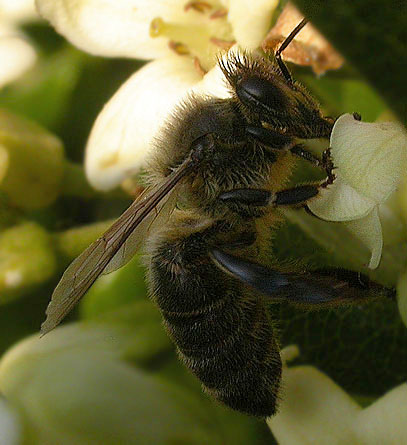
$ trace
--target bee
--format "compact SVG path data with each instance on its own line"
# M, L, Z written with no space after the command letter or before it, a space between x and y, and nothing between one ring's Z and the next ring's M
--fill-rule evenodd
M329 138L334 120L323 116L318 104L305 88L294 80L281 57L281 53L305 24L305 19L292 32L273 56L241 54L219 62L232 93L229 99L192 96L178 107L163 129L156 143L155 156L149 166L148 187L104 234L81 254L66 270L52 297L41 333L46 334L61 321L101 274L112 272L128 262L145 240L145 245L149 293L161 312L165 328L175 344L181 360L199 379L207 393L230 408L254 416L267 417L277 413L282 367L275 326L268 309L270 302L281 301L308 307L328 307L361 300L386 291L378 284L361 281L358 274L340 270L305 272L288 271L274 262L270 254L271 230L280 224L279 206L303 207L325 187L335 180L328 154L321 160L308 152L298 139ZM328 180L284 188L299 157L327 170Z

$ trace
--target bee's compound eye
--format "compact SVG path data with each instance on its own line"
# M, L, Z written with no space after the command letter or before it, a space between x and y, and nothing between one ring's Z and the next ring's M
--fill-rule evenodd
M283 108L286 101L283 93L281 89L269 80L257 76L253 76L241 80L236 88L236 92L240 100L246 105L263 105L268 109L279 109Z
M191 155L194 162L198 162L202 160L208 152L212 150L214 146L214 137L212 133L208 133L195 139L191 144Z

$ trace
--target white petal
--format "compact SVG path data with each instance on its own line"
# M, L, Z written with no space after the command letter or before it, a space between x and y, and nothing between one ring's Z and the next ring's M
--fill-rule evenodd
M88 52L98 55L132 57L146 59L151 59L171 54L167 39L163 37L150 38L150 23L154 18L159 17L166 21L179 24L188 23L197 23L201 15L191 10L187 12L183 11L187 0L45 0L35 0L40 13L45 19L49 20L56 30L67 38L71 43Z
M229 84L228 84L224 75L218 64L216 64L211 70L206 73L202 80L195 85L192 89L193 92L198 94L212 96L220 98L228 98L232 96L231 90Z
M325 375L313 367L305 366L300 366L283 370L283 390L279 410L276 416L268 419L268 424L280 445L299 444L303 445L320 444L339 445L358 443L353 428L353 422L361 409L344 391Z
M278 4L278 0L231 0L229 3L229 8L228 21L232 24L234 35L239 45L247 49L253 49L258 48L269 30L273 13Z
M0 435L1 439L0 443L4 445L16 445L21 443L20 430L20 426L15 412L13 412L3 399L0 398Z
M107 190L114 187L127 177L135 173L144 166L150 149L152 140L173 108L187 93L192 85L201 80L201 76L195 68L192 59L173 56L168 58L158 59L146 65L131 77L125 83L105 106L99 115L94 125L87 145L85 165L88 178L94 187L103 190Z
M0 16L3 21L11 22L15 23L38 19L39 17L35 7L35 0L0 0Z
M401 318L406 326L407 328L407 271L405 272L400 277L397 286L397 294L398 306Z
M268 419L268 424L280 445L309 445L318 444L341 445L356 445L403 444L407 443L407 429L405 421L407 414L407 384L402 384L392 390L365 409L361 409L350 396L324 374L312 367L301 366L283 370L284 391L279 411L275 417Z
M0 28L0 88L16 79L20 76L34 64L36 60L36 54L34 49L30 44L30 43L13 31L7 30Z
M359 436L359 443L368 444L407 444L407 428L406 424L407 412L407 386L405 383L395 388L380 398L371 405L360 412L357 419L357 428Z
M401 124L393 122L377 123L367 123L355 120L351 114L345 114L336 121L331 136L330 144L335 165L340 171L343 179L360 193L379 203L384 201L395 189L400 179L407 169L407 133Z
M364 217L374 208L375 202L361 195L344 181L339 172L335 171L337 176L333 184L329 186L325 189L321 190L319 195L308 203L308 206L313 213L324 220L333 221L347 221Z
M378 214L378 210L376 206L366 217L351 221L345 223L348 229L364 243L368 247L371 252L371 258L368 267L374 270L379 264L382 252L383 244L383 240L381 224Z

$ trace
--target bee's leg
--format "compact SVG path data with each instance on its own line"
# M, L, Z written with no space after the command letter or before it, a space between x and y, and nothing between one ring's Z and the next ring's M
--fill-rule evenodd
M271 149L279 151L286 150L308 162L315 166L326 170L328 177L332 176L333 164L330 154L330 148L325 150L322 155L322 159L307 150L303 144L292 144L292 138L267 128L260 126L247 126L245 130L248 135L254 138Z
M297 144L289 149L290 152L299 157L309 162L315 166L325 170L327 177L323 184L320 186L325 187L333 183L335 179L335 174L333 173L334 165L331 156L331 148L329 147L322 153L322 157L321 159L309 151L301 144Z
M292 83L292 78L287 67L282 60L281 55L284 50L285 50L295 37L302 29L307 23L307 19L303 19L287 37L282 43L281 45L275 53L275 57L278 65L283 75L288 82Z
M357 272L340 269L317 270L310 273L284 273L235 256L215 248L211 253L213 259L218 266L243 282L251 286L265 295L272 297L276 301L287 301L295 304L318 308L366 301L375 297L387 297L394 298L395 290L383 286L372 281L367 277Z
M256 206L274 206L290 205L297 206L306 204L308 200L316 196L325 183L321 184L311 184L301 185L274 193L267 190L259 189L237 189L222 193L217 198L225 202L229 201L230 202Z

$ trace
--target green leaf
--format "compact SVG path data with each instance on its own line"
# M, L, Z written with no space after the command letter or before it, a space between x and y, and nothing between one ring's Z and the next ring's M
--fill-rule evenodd
M59 194L64 169L63 160L64 155L62 143L58 138L33 122L4 110L0 110L0 189L8 196L11 205L26 209L34 209L48 206L56 199Z
M144 299L147 293L147 290L144 278L144 269L140 263L140 257L136 256L126 265L120 269L110 274L100 277L88 292L86 296L81 303L80 310L83 317L87 318L91 318L110 311L114 309L140 299Z
M363 80L356 78L342 78L334 75L334 73L329 72L324 76L317 78L309 72L305 73L302 69L301 72L296 78L309 88L320 101L327 113L332 116L338 116L347 113L358 112L362 117L364 121L375 121L386 108L385 103L375 91Z
M7 229L0 233L0 305L8 302L17 298L29 289L48 280L56 272L56 259L49 234L40 226L34 223L25 223L20 225Z
M388 2L384 0L347 0L333 3L322 0L294 0L305 15L334 45L345 57L369 82L381 95L405 124L407 120L406 102L407 92L407 60L406 56L407 28L407 4L403 2Z
M134 334L126 327L79 323L73 326L58 329L41 339L33 337L19 344L6 354L0 364L0 390L21 413L25 424L25 444L88 444L92 443L115 444L120 443L133 444L188 444L221 443L214 417L200 399L165 381L152 376L123 362L118 358L126 352Z
M86 56L72 47L67 47L39 60L33 69L19 80L0 92L0 100L2 106L31 118L48 128L57 128L63 121L67 110L70 105L71 97L79 78Z

